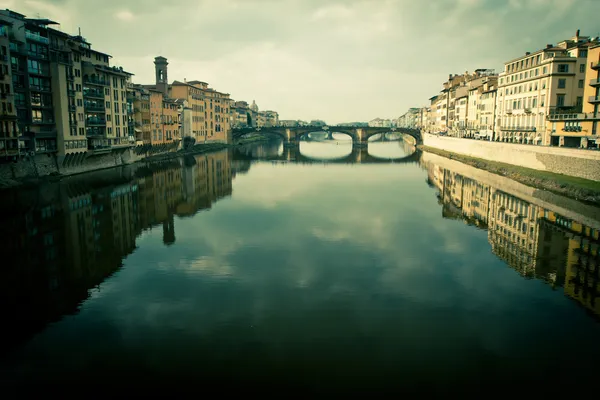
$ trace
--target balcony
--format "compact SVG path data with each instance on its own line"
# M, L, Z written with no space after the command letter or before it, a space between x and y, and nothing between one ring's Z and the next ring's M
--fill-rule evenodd
M530 114L532 112L531 108L527 107L525 107L524 110L524 112Z
M34 91L43 92L51 92L51 88L48 86L42 86L34 85L30 85L30 90Z
M600 68L600 61L595 61L597 62L592 62L591 64L591 68L595 70L599 70Z
M586 119L587 118L587 114L581 113L552 113L547 116L547 120L550 121L576 120Z
M70 112L76 112L77 110L77 109L76 105L72 104L68 106L68 108Z
M29 75L34 74L32 75L47 76L45 77L49 76L49 72L42 70L43 69L28 68Z
M510 132L535 132L537 128L533 127L513 127L501 126L501 131Z
M48 60L48 58L49 58L47 53L41 53L32 51L28 51L27 54L29 57L44 60Z
M600 103L600 95L598 96L590 96L588 100L589 103Z
M597 87L600 86L600 78L596 78L598 79L593 79L589 81L589 85L593 87Z
M562 130L566 132L580 132L582 131L582 127L580 126L565 126Z
M69 97L70 95L71 97L75 96L76 92L75 90L71 89L67 89L67 93Z
M29 31L25 31L25 36L27 40L35 41L41 43L45 44L49 44L49 39L40 35Z
M512 109L509 109L504 112L507 114L508 114L512 115Z
M87 78L85 76L83 80L84 84L88 84L102 86L108 86L110 85L109 81L103 79L99 79L95 78L96 79L91 78Z
M106 124L106 120L101 118L90 118L86 119L86 125L89 126L105 126Z
M93 89L89 89L85 88L84 87L83 92L84 97L89 98L91 98L104 99L105 97L104 93L101 91Z
M84 107L86 112L94 112L105 113L105 108L103 104L85 103L84 102Z
M70 81L74 81L75 76L73 75L75 74L67 74L67 80Z

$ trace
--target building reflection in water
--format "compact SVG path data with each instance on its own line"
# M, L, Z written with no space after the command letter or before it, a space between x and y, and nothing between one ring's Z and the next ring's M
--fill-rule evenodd
M482 183L476 180L452 171L433 162L425 162L430 186L435 187L444 218L461 219L466 223L487 230L489 242L493 253L525 278L541 279L554 288L562 288L564 293L596 316L600 318L599 279L599 221L591 221L590 226L564 216L543 202L526 201L497 187ZM469 167L461 164L463 170L468 171Z
M0 311L3 316L3 325L12 327L3 332L4 342L13 345L15 340L25 340L50 322L60 319L63 315L75 313L82 302L89 297L90 290L96 287L121 267L123 259L135 250L137 237L144 231L162 226L164 243L169 246L175 242L175 217L189 217L232 194L232 170L229 152L225 151L161 163L128 166L122 169L107 170L68 179L36 188L4 191L0 199L3 211L0 217L0 249L6 261L0 270ZM249 169L249 163L237 162L235 171L242 173Z

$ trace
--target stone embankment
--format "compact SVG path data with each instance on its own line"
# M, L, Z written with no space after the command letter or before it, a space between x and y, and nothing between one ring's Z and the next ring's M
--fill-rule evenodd
M450 160L454 160L467 165L510 179L519 183L540 190L557 194L586 203L592 204L596 206L600 205L600 182L566 175L557 174L550 172L537 170L480 158L472 157L431 147L422 144L419 148L424 151L442 156Z

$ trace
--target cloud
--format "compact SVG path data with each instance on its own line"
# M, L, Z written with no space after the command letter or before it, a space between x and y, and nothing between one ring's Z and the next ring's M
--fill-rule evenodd
M124 10L117 12L115 15L116 18L120 20L129 22L135 19L135 17L133 13L127 10Z
M583 34L597 35L596 0L443 0L432 2L401 0L349 0L325 3L317 0L174 0L167 2L156 0L128 2L125 10L121 0L106 0L101 7L79 0L5 0L0 4L29 15L47 16L60 22L63 30L73 33L79 28L95 48L113 55L113 62L134 73L136 83L151 83L154 77L152 58L160 54L170 59L170 79L197 79L210 82L211 86L230 93L234 99L256 100L260 108L278 110L283 119L323 119L330 123L352 120L367 120L377 117L397 117L409 107L422 105L441 88L441 84L448 75L478 68L501 68L504 61L571 36L579 27ZM114 24L107 33L105 21L115 19L129 23Z

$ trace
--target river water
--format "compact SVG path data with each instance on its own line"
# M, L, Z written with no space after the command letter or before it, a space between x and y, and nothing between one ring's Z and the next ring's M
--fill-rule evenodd
M0 248L4 257L0 273L1 349L2 384L13 386L70 385L135 385L146 388L160 385L241 388L287 387L328 392L412 388L444 391L481 385L529 385L535 388L593 388L600 365L600 306L598 273L600 213L597 208L539 191L431 154L411 154L403 142L372 142L367 150L356 152L348 142L303 142L299 148L285 149L277 142L148 165L141 164L77 176L37 188L1 192Z

